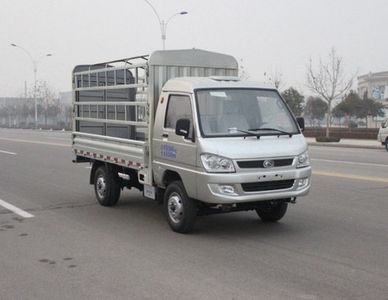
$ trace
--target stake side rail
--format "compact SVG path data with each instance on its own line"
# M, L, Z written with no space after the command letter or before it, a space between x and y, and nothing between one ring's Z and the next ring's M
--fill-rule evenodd
M147 102L127 102L129 101L121 102L89 101L85 102L74 102L74 107L77 114L73 117L78 121L83 121L112 124L129 125L133 126L146 127L148 126L147 118L148 104Z
M114 66L106 64L102 69L98 67L102 65L85 66L88 70L73 73L73 111L74 125L72 135L72 148L75 155L90 161L97 160L137 170L139 181L150 185L152 176L148 175L149 155L149 137L147 129L150 125L150 115L149 92L149 86L147 82L148 63L131 64L126 61L124 66ZM123 138L123 132L128 135ZM139 140L140 133L143 137Z
M141 64L134 64L122 66L115 66L107 65L103 68L93 69L89 65L89 70L76 72L73 73L74 87L75 91L99 90L104 89L114 89L137 88L148 87L146 82L148 63L143 63Z

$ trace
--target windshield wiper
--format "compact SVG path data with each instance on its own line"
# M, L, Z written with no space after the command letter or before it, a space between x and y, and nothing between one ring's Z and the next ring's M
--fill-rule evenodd
M280 134L289 135L287 136L292 137L293 133L288 132L275 128L256 128L252 129L248 129L248 131L276 131L282 133Z
M260 136L260 135L256 133L248 131L243 130L233 127L232 128L228 128L228 132L232 132L234 131L243 133L247 134L251 136L256 136L258 139Z

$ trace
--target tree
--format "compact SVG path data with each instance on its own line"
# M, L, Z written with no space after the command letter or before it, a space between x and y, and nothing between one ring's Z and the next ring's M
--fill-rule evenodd
M47 127L48 123L48 118L55 118L61 111L59 99L56 93L45 81L38 81L36 87L37 107L39 115L44 115L44 119L45 127ZM33 93L33 87L30 92Z
M372 99L365 97L362 99L355 93L351 91L345 98L345 99L338 104L333 110L332 113L337 117L341 117L346 116L353 117L361 119L366 119L366 125L367 123L367 117L370 116L374 117L379 116L384 116L384 108L383 104Z
M366 120L366 124L368 124L367 120L368 116L374 117L378 116L382 117L385 115L384 110L384 106L383 104L379 102L369 98L364 98L366 99L361 100L361 105L357 115L358 118L365 118Z
M240 80L248 80L249 78L249 74L247 72L242 58L240 59L239 70L239 76Z
M283 78L283 74L280 72L276 71L269 74L266 72L264 73L265 81L268 82L273 83L276 88L276 89L280 90L284 87L285 83L284 79Z
M349 91L353 83L354 76L348 79L344 77L343 62L341 57L337 56L336 50L333 47L329 54L328 60L325 63L320 60L318 65L315 69L311 58L307 70L307 85L311 91L322 97L323 100L327 103L326 122L326 137L330 137L330 130L331 110L332 102L333 100L341 97Z
M327 110L327 103L319 97L315 97L311 96L309 97L308 97L305 105L304 112L305 116L309 118L310 122L314 127L315 125L315 120L323 120L325 115L325 113Z
M336 117L342 117L346 116L353 117L358 117L358 115L362 108L362 101L360 97L355 93L352 90L341 102L336 105L332 111L333 115Z
M297 90L292 87L291 87L286 90L282 92L282 96L292 111L295 116L300 116L302 113L304 108L303 106L304 100L304 96L300 94Z
M276 88L277 89L279 90L282 89L284 83L283 78L283 74L281 72L275 71L272 75L270 80L272 81Z

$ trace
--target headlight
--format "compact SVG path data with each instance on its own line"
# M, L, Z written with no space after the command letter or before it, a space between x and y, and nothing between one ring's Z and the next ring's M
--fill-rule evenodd
M297 161L297 168L301 168L309 166L310 164L308 151L306 151L299 155L298 154Z
M235 169L232 160L212 154L202 154L201 157L202 163L206 171L212 173L222 173L235 172Z

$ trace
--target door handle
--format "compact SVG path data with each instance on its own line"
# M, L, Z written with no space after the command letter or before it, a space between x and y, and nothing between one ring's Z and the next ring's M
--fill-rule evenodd
M167 133L163 133L162 136L164 138L168 138L168 134Z

